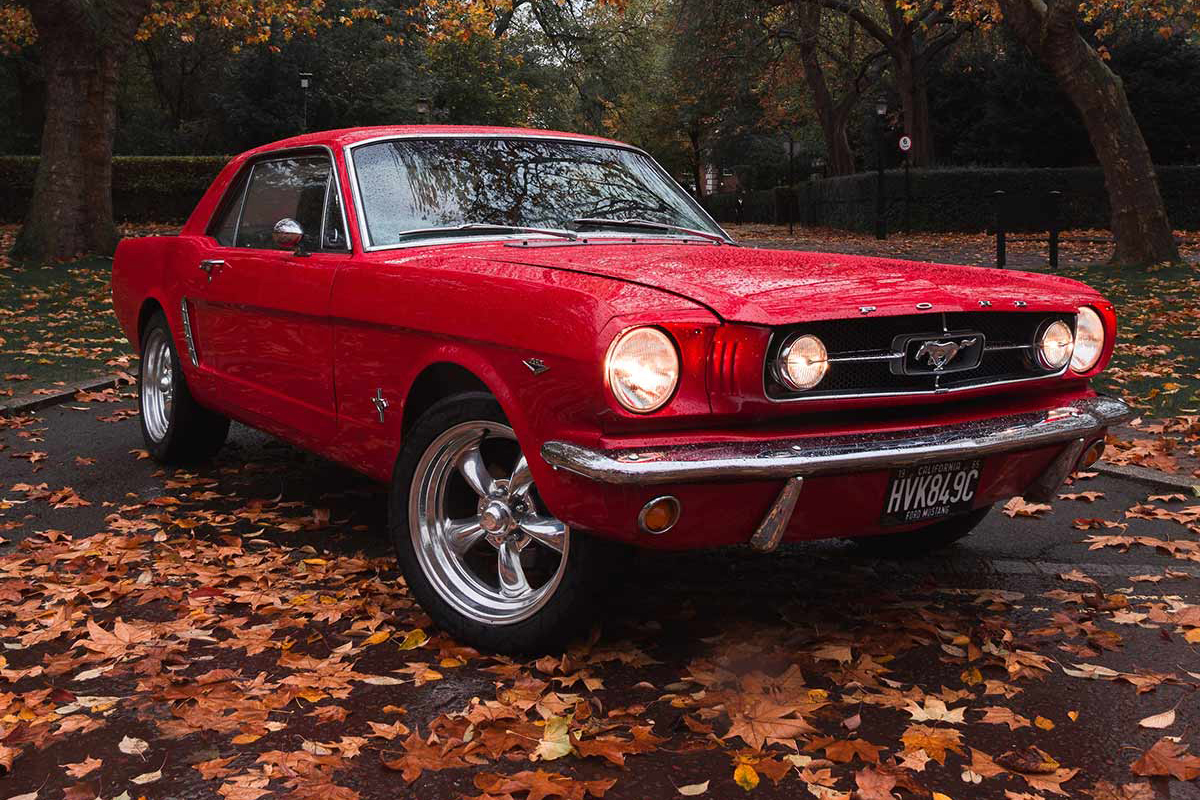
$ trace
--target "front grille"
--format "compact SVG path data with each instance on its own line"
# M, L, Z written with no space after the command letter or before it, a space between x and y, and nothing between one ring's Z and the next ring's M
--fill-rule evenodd
M923 394L1046 377L1057 373L1045 369L1036 358L1035 344L1038 333L1054 320L1062 320L1074 330L1074 315L1019 312L953 312L876 318L837 320L789 326L775 331L764 367L764 383L768 398L781 401L854 396ZM941 337L948 332L978 334L986 340L979 366L964 371L905 374L905 358L895 344L910 336ZM826 346L831 366L824 380L814 390L795 392L779 381L774 366L781 347L798 333L818 336Z

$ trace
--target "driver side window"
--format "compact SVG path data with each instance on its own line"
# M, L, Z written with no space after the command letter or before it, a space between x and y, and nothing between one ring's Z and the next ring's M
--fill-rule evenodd
M304 232L301 247L307 251L347 251L349 247L343 224L336 184L332 179L331 163L328 157L315 155L268 159L256 162L250 170L235 232L230 232L227 219L217 226L218 240L225 244L231 237L233 246L262 249L277 249L273 240L273 228L281 219L290 218L299 223Z

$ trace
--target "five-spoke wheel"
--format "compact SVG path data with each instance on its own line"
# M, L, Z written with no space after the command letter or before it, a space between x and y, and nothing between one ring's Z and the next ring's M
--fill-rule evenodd
M411 488L410 531L417 557L430 580L462 615L489 624L506 624L528 618L551 596L561 577L570 540L567 526L541 510L528 466L510 426L480 419L461 423L445 431L425 451Z
M537 491L526 456L494 397L474 392L445 399L423 414L408 436L394 473L391 512L392 535L409 586L427 612L442 626L467 643L490 650L516 652L541 648L580 622L580 605L597 559L594 543L551 515Z

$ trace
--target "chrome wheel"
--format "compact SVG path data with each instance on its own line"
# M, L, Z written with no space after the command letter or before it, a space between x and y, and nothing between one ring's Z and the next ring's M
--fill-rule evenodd
M149 332L144 348L141 369L141 409L147 434L155 442L161 442L166 437L172 416L175 388L171 347L165 332L162 327L153 327Z
M564 576L570 536L567 526L543 511L528 466L510 426L482 420L458 424L442 433L428 447L417 466L409 495L409 529L417 560L436 592L459 613L473 620L493 625L513 624L529 618L549 601Z

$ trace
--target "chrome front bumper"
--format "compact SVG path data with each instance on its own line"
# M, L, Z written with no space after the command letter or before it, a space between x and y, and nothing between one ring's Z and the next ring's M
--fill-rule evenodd
M601 483L624 485L641 485L719 481L783 479L789 480L751 542L758 549L773 549L789 522L805 477L906 467L924 463L950 461L1063 444L1067 445L1043 475L1030 488L1026 496L1036 500L1049 500L1074 469L1086 444L1108 428L1133 416L1130 407L1116 398L1096 396L1051 409L923 429L864 435L795 438L791 440L692 444L646 449L597 450L557 440L544 443L540 454L549 465Z

